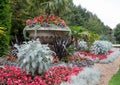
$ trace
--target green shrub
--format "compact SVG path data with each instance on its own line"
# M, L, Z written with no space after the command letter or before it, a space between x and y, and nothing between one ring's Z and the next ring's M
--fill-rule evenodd
M7 55L8 51L8 41L7 43L8 39L8 36L6 34L6 32L5 32L3 27L0 27L0 57L5 57L3 56Z
M9 49L9 40L10 36L9 33L10 35L11 22L11 18L10 5L10 0L1 0L0 3L0 27L4 27L8 29L3 30L5 31L5 34L0 34L0 46L1 44L0 49L0 57L6 55L6 51L10 50Z
M77 42L82 41L88 42L86 43L87 45L88 46L86 51L90 51L90 48L93 42L99 38L98 34L91 32L80 26L70 26L71 32L72 30L72 35L74 39L74 44L76 49L80 49L77 47L79 47L79 43Z
M86 42L82 40L83 41L79 41L78 48L79 46L79 50L84 51L86 51L88 48L87 42Z
M104 54L108 52L112 47L112 43L107 41L102 41L98 40L96 41L95 41L91 47L91 51L96 54Z
M98 39L98 35L92 32L86 31L84 31L78 34L79 40L81 40L82 42L82 40L86 42L87 42L88 47L87 51L90 51L90 48L93 42Z
M76 31L77 32L81 32L85 30L86 29L80 26L70 26L70 28L72 32Z
M30 42L26 42L23 44L19 46L17 45L14 46L18 49L18 55L17 53L18 59L18 66L19 66L24 69L28 72L32 73L33 77L34 76L38 74L40 74L46 70L47 70L52 60L52 56L51 54L53 53L47 45L43 45L38 41L28 41Z

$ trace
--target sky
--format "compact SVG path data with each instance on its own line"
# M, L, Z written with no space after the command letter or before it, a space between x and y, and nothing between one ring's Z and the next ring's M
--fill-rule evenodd
M92 12L92 13L97 15L99 19L101 19L102 22L106 25L107 25L113 29L113 27L114 29L119 22L120 24L120 0L73 0L73 3L78 6L79 5L81 5L84 9L85 7L88 11Z

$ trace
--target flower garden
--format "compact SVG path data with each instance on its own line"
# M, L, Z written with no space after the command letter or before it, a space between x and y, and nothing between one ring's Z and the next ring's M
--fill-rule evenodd
M94 67L94 63L106 64L110 63L117 58L120 54L118 50L113 49L112 44L111 42L99 40L94 34L90 34L89 32L83 32L76 36L71 37L71 32L69 28L67 26L64 20L57 16L51 15L49 16L45 15L41 15L37 17L36 17L32 20L28 19L27 21L26 19L26 26L24 30L29 29L35 29L36 34L38 29L48 29L50 32L51 28L53 29L64 29L69 30L70 33L68 35L61 37L58 38L54 37L54 43L51 44L53 45L49 45L49 43L41 43L40 39L42 38L36 35L34 39L27 41L26 41L19 45L17 44L14 45L14 49L12 49L10 54L5 58L0 60L0 84L3 85L95 85L99 84L101 73L98 69Z

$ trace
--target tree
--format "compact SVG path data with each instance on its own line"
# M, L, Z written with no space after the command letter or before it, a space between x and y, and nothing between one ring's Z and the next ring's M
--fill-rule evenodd
M11 4L12 18L12 28L11 33L12 37L11 38L11 42L20 44L21 43L22 43L24 39L23 34L23 28L25 27L25 23L26 19L30 19L37 15L40 15L38 14L43 13L43 10L39 4L40 3L43 3L41 2L40 1L42 0L12 0L11 0ZM37 3L38 1L39 1L39 3Z
M115 43L115 38L113 32L113 31L109 26L105 26L104 29L104 34L101 36L102 40L107 40L113 43Z
M45 13L49 15L50 14L52 13L59 16L61 12L62 12L68 9L68 7L66 6L71 5L69 4L73 1L71 0L44 0L44 3L43 1L42 5L45 10Z
M2 27L6 34L6 36L1 36L0 34L0 42L1 40L0 44L3 46L0 46L0 57L6 54L6 52L9 48L9 39L10 37L9 33L10 35L11 21L11 12L10 11L9 0L0 0L0 4L1 2L0 7L0 27Z
M61 13L61 17L66 21L69 26L83 26L84 28L85 18L84 17L86 9L84 9L80 6L78 7L71 3L71 4L70 8L69 6L70 10L66 10L62 15Z
M99 18L98 20L98 17L96 15L92 16L94 15L90 16L90 17L86 25L86 27L88 30L98 34L103 34L104 30L104 26L101 22Z
M120 45L120 23L118 24L117 25L114 30L114 34L116 38L117 43L119 43Z
M84 8L83 8L79 5L80 6L75 6L74 4L72 5L71 5L70 9L72 10L70 11L65 11L67 12L63 13L62 18L64 18L65 22L66 20L68 24L70 26L81 26L85 28L85 29L89 29L88 30L98 34L104 34L104 29L105 27L103 23L97 16L92 14L92 13L88 11Z

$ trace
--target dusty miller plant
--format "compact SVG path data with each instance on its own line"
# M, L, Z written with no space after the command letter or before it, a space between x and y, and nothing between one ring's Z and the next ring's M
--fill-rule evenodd
M15 46L18 50L17 57L18 55L18 66L19 66L24 69L28 72L32 73L33 77L34 76L38 74L40 74L44 71L47 70L47 69L50 64L52 60L52 58L51 54L53 53L47 45L42 45L38 40L36 41L31 41L25 42L21 45L15 45Z
M102 41L98 40L96 41L95 41L91 47L91 51L96 54L104 54L108 52L112 47L112 43L107 41Z
M59 85L97 85L99 82L100 76L101 74L99 70L93 67L89 68L90 67L86 67L85 69L84 67L84 71L81 71L77 74L79 75L72 75L70 80L72 81L69 82L63 82Z
M79 41L78 46L80 50L85 51L88 49L87 42L86 42L82 40L83 41Z

